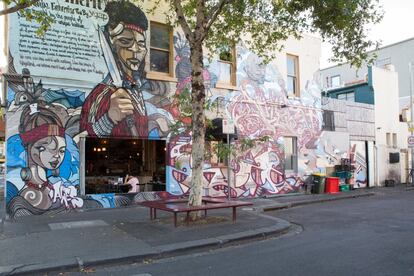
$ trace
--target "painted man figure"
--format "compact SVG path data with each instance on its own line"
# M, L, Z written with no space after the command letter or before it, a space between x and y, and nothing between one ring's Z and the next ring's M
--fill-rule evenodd
M99 84L93 90L88 96L83 106L80 126L82 131L86 130L90 136L103 137L107 136L128 137L132 136L145 138L148 134L148 119L142 92L145 78L144 74L145 58L147 53L146 42L146 32L148 28L148 21L142 10L127 1L117 1L107 3L105 11L110 18L102 34L101 44L109 71L109 75Z

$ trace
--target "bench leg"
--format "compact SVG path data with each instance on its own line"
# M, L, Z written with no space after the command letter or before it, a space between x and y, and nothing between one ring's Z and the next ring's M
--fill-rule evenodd
M233 221L234 224L236 220L236 207L233 207L232 217Z
M177 227L177 214L178 213L174 212L174 226Z
M158 209L154 208L153 207L154 213L154 219L158 218L157 217L156 210Z
M189 226L189 222L190 218L189 213L190 215L190 211L187 211L186 218L186 225Z
M150 220L153 220L153 208L149 208L150 214Z
M207 209L203 210L205 211L204 214L206 218L207 216Z

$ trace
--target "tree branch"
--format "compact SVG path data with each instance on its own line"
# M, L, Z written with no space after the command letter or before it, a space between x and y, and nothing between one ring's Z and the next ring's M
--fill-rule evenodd
M201 43L206 35L205 26L206 19L205 10L205 4L204 0L198 0L197 2L196 15L196 27L194 33L194 35L195 41L199 41Z
M209 15L206 16L206 24L205 28L206 32L208 32L211 26L215 21L225 5L230 3L235 1L233 0L220 0L220 2L214 7L212 9Z
M176 12L178 21L180 24L184 32L187 39L190 43L193 43L193 34L187 21L186 21L182 6L180 0L173 0L172 2Z
M0 12L0 16L16 12L22 9L24 9L35 4L41 0L33 0L26 3L20 3L15 5L15 6L1 10Z

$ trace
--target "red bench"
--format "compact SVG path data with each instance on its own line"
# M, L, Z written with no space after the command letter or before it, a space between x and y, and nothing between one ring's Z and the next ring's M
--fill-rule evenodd
M152 220L156 219L156 209L160 210L174 213L174 226L177 227L177 213L187 213L186 221L188 226L189 223L189 216L190 212L197 211L204 211L206 217L207 215L207 210L216 209L233 208L232 217L234 223L236 220L236 211L237 207L250 206L254 204L250 202L236 201L230 201L221 199L213 198L202 198L202 206L190 206L186 205L189 199L175 199L165 200L147 201L139 203L141 205L150 208L150 219ZM184 205L178 205L184 203Z

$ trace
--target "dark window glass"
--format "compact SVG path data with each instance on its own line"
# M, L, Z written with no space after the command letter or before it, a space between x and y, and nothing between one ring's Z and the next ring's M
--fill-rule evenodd
M170 63L171 59L170 54L171 56L170 45L170 28L168 25L164 25L155 23L151 23L150 58L150 71L165 73L170 73Z
M169 51L170 47L170 31L168 25L151 24L151 47L154 47L162 49Z
M325 130L329 131L333 131L335 130L334 119L334 113L335 112L331 111L324 110L323 113L323 124L322 129Z
M344 100L348 101L355 102L355 93L353 92L349 92L351 93L346 93L338 94L337 97L338 100Z
M220 50L219 59L223 61L232 62L233 60L232 54L231 52L231 48L228 46L223 46L218 50Z
M151 49L150 56L150 70L153 71L161 72L165 73L169 73L169 52L160 51L160 50Z

